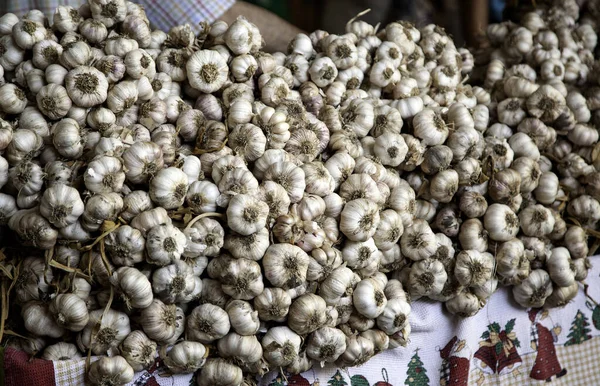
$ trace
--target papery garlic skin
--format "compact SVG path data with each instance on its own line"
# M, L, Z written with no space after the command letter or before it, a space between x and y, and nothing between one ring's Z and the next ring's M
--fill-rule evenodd
M218 358L212 358L207 360L205 365L202 368L199 373L197 382L199 386L226 385L241 385L243 380L243 374L242 369L235 365L230 363L224 359Z
M62 342L57 343L46 347L42 355L42 359L56 361L71 360L75 360L81 358L82 356L76 346L73 344Z
M553 287L548 273L540 268L532 271L528 278L523 281L522 283L517 286L513 287L513 294L517 302L524 307L541 307L544 303L547 297L551 295Z
M313 359L322 362L335 362L346 349L346 338L341 330L329 327L322 327L314 332L310 335L306 351L308 356Z
M92 384L96 385L115 384L125 384L132 381L134 376L134 371L133 369L122 356L116 356L112 357L102 357L91 364L88 373L88 378Z
M187 341L182 341L173 346L163 359L165 364L173 374L188 373L193 373L204 365L206 358L207 348L202 344L197 342Z
M141 371L150 367L154 363L157 352L157 344L153 341L149 339L145 333L139 330L134 330L121 343L119 347L120 353L133 369L135 371Z

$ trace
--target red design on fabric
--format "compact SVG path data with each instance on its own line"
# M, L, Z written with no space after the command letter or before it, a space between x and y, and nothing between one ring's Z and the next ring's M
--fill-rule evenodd
M5 372L4 386L21 386L25 385L46 386L56 386L54 371L54 367L52 361L37 359L30 360L30 354L8 347L5 350L4 362Z
M158 382L157 382L155 377L153 376L147 380L146 385L149 386L160 386Z
M455 347L458 343L458 339L455 335L441 351L440 349L440 356L443 360L442 365L442 374L440 382L445 386L467 386L469 377L470 363L469 359L451 355Z
M539 323L536 323L535 327L536 327L538 336L537 347L537 356L533 367L530 373L530 377L537 380L545 380L561 372L562 368L558 360L554 343L554 339L552 333L545 327Z
M448 360L450 374L447 381L446 386L452 385L453 386L467 386L468 382L470 363L467 358L457 357L450 357Z
M305 386L310 386L310 382L305 378L300 375L295 375L288 377L288 385Z
M506 331L503 330L498 336L500 340L498 344L502 345L499 349L493 345L480 347L473 356L480 360L488 366L491 374L496 373L500 374L505 368L507 368L523 361L518 353L516 345L512 344L508 345L508 341L512 343L507 335ZM492 342L489 337L486 342ZM506 346L510 346L510 349L505 349Z

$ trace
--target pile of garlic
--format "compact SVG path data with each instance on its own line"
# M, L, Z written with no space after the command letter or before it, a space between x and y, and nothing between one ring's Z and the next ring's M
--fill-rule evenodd
M500 284L512 285L516 300L525 307L558 306L571 300L588 271L588 234L594 234L600 218L596 173L598 132L587 123L597 107L581 95L591 89L584 76L597 40L591 22L567 23L568 36L587 35L570 51L587 51L557 62L552 55L562 52L542 41L534 52L552 57L527 66L532 58L515 54L521 35L548 34L543 26L571 16L565 2L529 19L527 28L508 23L489 27L490 48L474 55L460 47L439 27L396 22L380 28L352 19L344 36L318 31L291 40L287 53L265 54L259 30L245 19L204 25L197 36L189 25L173 27L168 33L151 30L143 8L125 0L90 0L80 8L58 7L51 23L35 10L20 19L9 13L0 18L0 224L6 247L0 264L4 295L11 296L8 325L29 337L11 339L9 343L46 359L65 360L91 354L102 357L89 365L88 380L96 385L125 384L159 357L172 374L196 372L200 386L254 384L254 377L279 368L295 374L329 362L343 367L361 365L378 352L407 344L412 300L425 296L443 302L450 313L465 316L475 315ZM557 74L556 65L573 73L568 79Z

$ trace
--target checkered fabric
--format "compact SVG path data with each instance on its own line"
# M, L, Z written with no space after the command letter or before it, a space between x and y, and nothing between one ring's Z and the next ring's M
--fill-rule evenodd
M175 1L155 0L136 0L135 3L142 5L153 27L166 31L176 25L189 24L194 28L199 28L198 25L202 20L210 23L216 20L226 12L235 2L235 0L179 0ZM0 0L0 15L11 12L21 16L30 10L37 9L43 12L51 21L56 7L63 5L78 7L85 2L80 0Z
M536 344L538 343L539 336L538 335L537 329L535 325L536 324L532 324L530 331L531 341L532 342Z
M75 386L84 384L85 374L85 365L81 366L81 360L67 360L65 361L59 361L53 362L54 366L54 370L55 380L57 385L66 386Z

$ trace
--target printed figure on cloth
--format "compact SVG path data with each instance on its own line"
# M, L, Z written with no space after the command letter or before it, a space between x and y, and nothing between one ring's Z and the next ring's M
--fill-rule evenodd
M465 340L459 340L457 336L454 336L443 349L439 350L442 361L442 366L440 372L440 386L467 386L468 382L470 365L470 360L471 354L466 344Z
M481 339L483 339L479 344L479 348L474 355L474 362L476 367L482 372L477 382L480 386L484 381L486 374L490 375L494 374L503 375L511 373L515 376L519 374L519 368L522 363L522 359L517 350L520 346L520 342L516 336L514 329L516 319L511 319L505 325L504 329L496 322L489 324L486 331L482 334Z
M531 339L531 348L537 352L536 359L530 374L530 378L538 380L552 381L552 377L560 378L567 373L567 369L562 367L558 359L555 346L562 329L560 325L554 325L549 328L543 325L542 321L546 321L549 315L547 310L537 308L533 308L528 311L529 319L532 323L530 335Z

